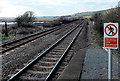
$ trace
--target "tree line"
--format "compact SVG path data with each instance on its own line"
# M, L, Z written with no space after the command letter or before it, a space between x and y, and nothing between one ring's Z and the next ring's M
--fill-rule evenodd
M33 21L35 20L34 13L35 12L30 11L26 11L24 14L19 16L15 18L15 22L17 22L17 25L15 26L20 27L33 27ZM6 26L8 26L6 21L5 20L5 24L2 28L2 34L6 34L5 35L7 38L9 36L8 31L8 27Z

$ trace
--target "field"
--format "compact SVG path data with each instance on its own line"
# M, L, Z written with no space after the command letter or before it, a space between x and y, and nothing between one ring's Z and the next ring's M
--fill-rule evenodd
M7 22L7 24L8 32L9 36L7 37L5 36L5 26L1 24L0 29L1 33L0 34L0 42L1 42L13 39L18 37L25 36L29 34L32 34L36 32L42 31L48 29L48 28L58 24L60 23L53 21L59 18L57 17L45 17L43 18L34 18L36 19L32 22L39 22L32 25L34 26L30 27L26 27L28 26L22 27L17 27L17 25L15 24L9 24L8 22L11 22L9 23L14 22L15 22L15 18L4 18L2 19L1 17L0 21L3 22ZM50 23L45 22L47 23L38 23L40 22L44 21L42 22L47 21ZM4 33L4 34L2 33L3 31Z
M36 18L35 21L52 21L57 19L57 17L51 17L47 18Z
M52 21L57 19L59 17L50 17L46 18L37 18L33 21ZM9 19L5 18L4 19L0 19L0 22L15 22L15 19L13 18L10 19L8 18Z
M84 17L89 19L90 18L92 17L90 16L84 16Z

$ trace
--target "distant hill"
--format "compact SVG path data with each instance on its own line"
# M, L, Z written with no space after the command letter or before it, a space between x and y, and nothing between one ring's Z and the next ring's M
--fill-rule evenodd
M16 17L0 17L0 19L14 19Z
M81 16L90 16L95 15L93 14L100 12L98 13L102 13L108 10L110 9L108 9L106 10L94 11L86 12L76 13L70 16L73 16L71 17L78 16L78 17Z
M118 7L120 7L120 0L118 3Z
M90 17L96 13L103 13L111 10L113 8L104 10L97 11L93 11L85 12L77 13L69 15L62 16L65 17L79 17L83 16L86 17L86 16ZM40 18L40 20L44 18L44 20L47 19L61 17L59 16L34 16L39 20ZM7 21L15 19L15 17L0 17L0 21L2 21L4 19L5 20L9 20Z
M60 17L58 16L34 16L37 18L49 18L56 17ZM0 19L13 19L17 17L15 17L0 17Z
M49 18L56 17L60 17L58 16L34 16L37 18Z
M39 21L43 21L41 20L46 21L44 20L48 21L56 19L56 18L60 16L35 16L36 19L35 20ZM6 22L4 21L9 22L14 22L16 17L0 17L0 22Z

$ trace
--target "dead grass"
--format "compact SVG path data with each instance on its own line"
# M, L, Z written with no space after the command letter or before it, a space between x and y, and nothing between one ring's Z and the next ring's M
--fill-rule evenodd
M51 17L47 18L36 18L35 21L52 21L58 19L58 17ZM15 19L0 19L1 22L15 22Z
M35 21L52 21L58 19L56 16L55 18L53 17L51 18L36 18Z
M92 17L90 16L84 16L84 18L88 18L88 19Z

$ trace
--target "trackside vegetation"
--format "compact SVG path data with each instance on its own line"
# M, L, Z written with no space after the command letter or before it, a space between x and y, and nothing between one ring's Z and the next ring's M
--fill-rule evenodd
M94 27L93 28L99 35L100 36L99 41L99 45L102 46L103 46L103 31L104 23L114 22L115 23L119 23L119 25L120 27L120 6L118 6L118 7L110 9L106 11L101 13L97 13L93 15L90 19L90 20L94 22ZM120 53L120 47L119 45L118 53ZM119 34L119 39L120 37L120 33ZM119 28L119 32L120 32L120 28ZM119 42L120 44L120 39Z

